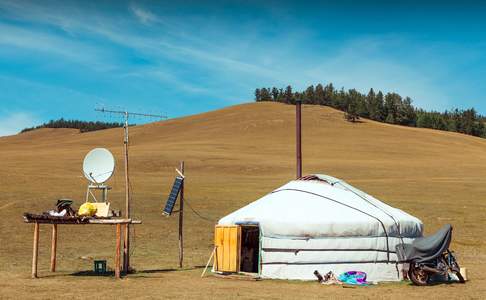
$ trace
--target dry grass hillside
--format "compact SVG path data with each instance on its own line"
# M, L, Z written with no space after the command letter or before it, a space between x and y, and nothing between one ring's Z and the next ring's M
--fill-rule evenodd
M132 262L138 272L120 281L107 277L84 276L78 272L92 269L92 258L107 258L109 267L113 265L114 243L114 228L98 226L63 226L59 227L58 272L49 273L50 227L41 226L39 271L41 278L36 280L29 279L32 247L32 225L23 223L22 212L40 212L52 208L57 198L64 197L75 199L77 205L82 203L86 186L81 170L84 155L94 147L106 147L116 155L118 165L117 174L109 182L114 188L109 196L113 207L123 208L123 191L122 128L80 134L76 130L60 129L42 129L14 136L0 138L0 298L51 298L62 295L83 298L87 296L127 298L266 298L270 299L334 297L339 298L392 298L427 297L486 298L486 242L484 238L486 225L486 140L460 134L388 125L366 120L355 124L344 121L342 112L323 107L303 106L303 137L304 173L325 173L343 179L392 205L416 215L425 223L426 233L431 233L445 223L452 223L455 227L452 248L458 253L459 261L469 269L470 281L465 285L445 285L423 288L411 286L407 283L388 284L356 289L321 286L314 282L294 282L266 280L258 282L240 281L199 276L212 249L213 225L220 217L252 201L293 178L295 173L294 146L294 107L276 103L252 103L188 117L133 127L130 134L130 157L133 191L133 215L143 220L143 225L136 226ZM177 216L166 218L161 215L161 209L172 183L179 160L186 161L186 197L193 208L212 221L203 220L187 209L185 233L185 269L177 270Z

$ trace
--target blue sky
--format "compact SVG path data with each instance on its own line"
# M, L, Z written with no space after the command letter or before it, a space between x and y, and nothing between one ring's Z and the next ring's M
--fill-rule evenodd
M393 91L412 98L416 106L438 110L473 107L486 115L486 17L486 5L478 1L383 1L362 1L356 4L351 1L124 1L38 1L0 0L0 136L14 133L23 128L61 117L89 120L120 121L94 113L96 105L153 113L164 113L174 117L203 112L230 105L252 101L255 87L291 85L298 89L317 83L333 82L337 87L354 88L365 92L371 87L385 91Z

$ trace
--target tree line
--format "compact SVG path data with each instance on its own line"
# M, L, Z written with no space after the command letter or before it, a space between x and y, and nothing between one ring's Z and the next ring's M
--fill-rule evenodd
M62 118L57 120L51 120L48 122L41 125L23 129L21 132L22 133L42 128L66 128L79 129L81 133L86 132L106 129L119 127L123 127L124 125L123 123L113 122L103 122L95 121L97 122L90 121L70 120L66 120Z
M269 101L293 104L299 101L304 104L308 104L329 106L345 112L344 116L348 121L355 122L361 118L365 118L381 122L406 126L435 129L462 133L485 138L486 134L485 117L477 113L474 108L466 109L455 109L443 112L429 111L414 107L410 97L403 97L396 93L390 92L385 94L381 91L376 92L372 87L366 95L354 89L337 89L330 83L325 86L321 84L312 85L302 91L294 91L290 85L284 89L275 87L269 88L256 88L255 97L256 102Z

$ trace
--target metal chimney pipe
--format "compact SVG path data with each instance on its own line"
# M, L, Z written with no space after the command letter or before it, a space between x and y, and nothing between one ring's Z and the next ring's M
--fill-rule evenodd
M302 177L302 159L301 138L301 100L296 100L296 168L297 174L296 172L297 179Z

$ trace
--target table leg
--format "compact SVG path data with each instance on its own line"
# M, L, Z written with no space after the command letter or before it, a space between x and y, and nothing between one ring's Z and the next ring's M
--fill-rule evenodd
M37 278L37 272L38 258L38 254L39 234L39 223L35 222L37 223L34 223L34 232L33 249L32 268L32 278Z
M51 259L50 270L51 272L55 272L56 270L56 261L57 243L57 224L53 224L52 231L51 250Z
M115 278L120 278L120 258L121 238L121 224L116 224L116 244L115 263Z

